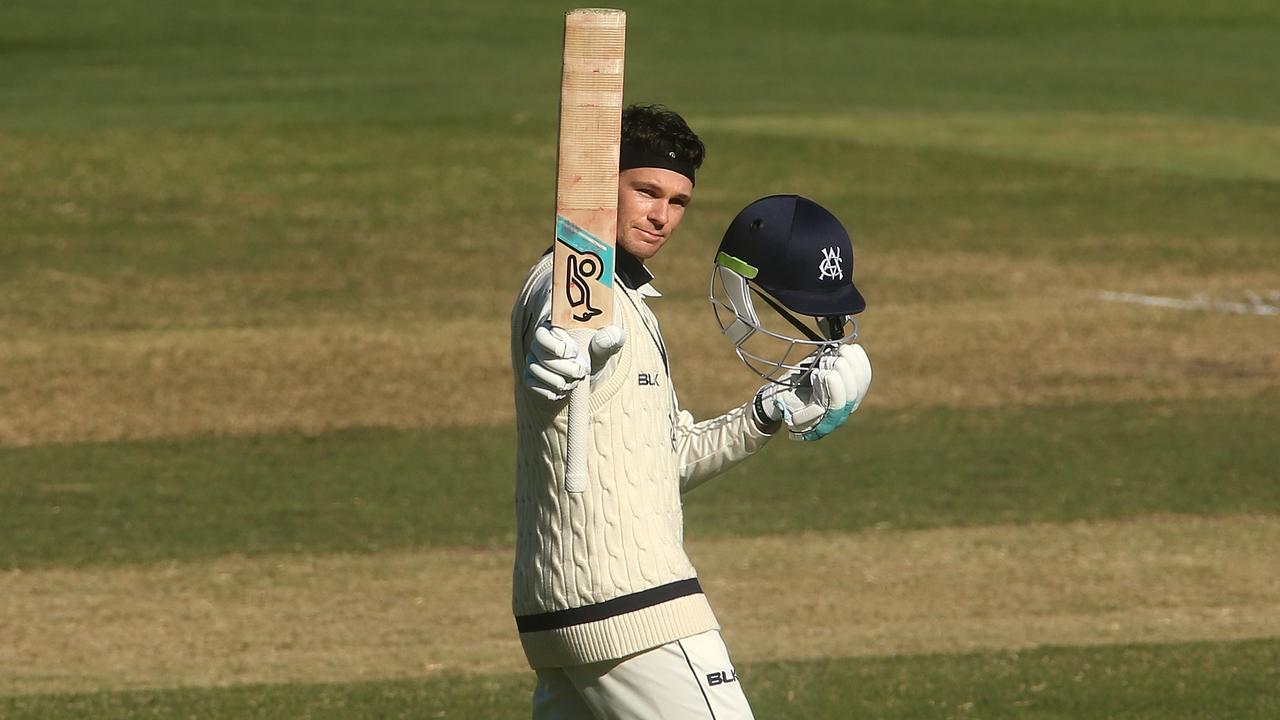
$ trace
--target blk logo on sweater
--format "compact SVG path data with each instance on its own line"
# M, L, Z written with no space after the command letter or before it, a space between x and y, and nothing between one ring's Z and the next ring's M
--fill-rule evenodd
M641 386L651 386L655 387L659 386L659 378L657 373L652 373L638 372L638 384Z

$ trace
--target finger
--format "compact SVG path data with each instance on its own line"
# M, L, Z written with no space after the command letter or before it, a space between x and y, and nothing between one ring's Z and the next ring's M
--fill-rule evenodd
M843 407L856 399L858 392L857 374L852 364L844 356L838 356L833 365L832 372L842 387L844 402L838 407Z
M535 363L526 366L526 377L530 380L529 387L541 387L556 393L566 393L575 387L580 379L575 377L567 377Z
M582 364L575 358L552 358L554 359L538 360L530 365L543 367L542 368L558 375L569 381L579 380L586 375L586 371Z
M778 394L774 400L784 409L783 415L789 429L795 432L802 432L811 428L822 418L826 411L822 405L804 399L795 391L787 391Z
M544 381L533 374L529 367L527 367L523 379L524 385L533 393L549 401L557 401L563 399L567 394L567 392L559 391L547 386Z
M561 400L565 397L565 394L558 394L546 389L533 386L529 386L529 390L539 396L549 401L553 402Z
M838 374L834 370L826 369L818 369L813 371L808 379L809 385L809 392L807 396L801 395L808 401L818 405L825 409L837 407L834 403L845 397Z
M806 400L798 395L795 389L791 389L776 393L771 400L780 411L784 419L789 426L796 422L795 418L797 413L801 413L810 403Z
M871 368L869 360L864 348L857 344L849 344L841 347L841 357L848 362L860 379L864 377L868 379L871 373Z
M605 365L611 357L621 349L626 341L626 334L624 330L617 326L610 325L600 329L593 336L589 344L589 352L593 371L597 371Z
M540 324L535 331L531 350L539 359L558 358L576 358L578 354L576 343L563 329Z
M810 429L816 425L826 413L826 409L820 405L815 403L811 403L802 406L791 413L790 421L788 423L789 429L795 432L802 432Z
M872 368L865 350L859 345L853 344L842 347L842 357L848 362L853 374L855 394L851 398L856 407L864 398L872 380Z
M828 409L842 409L848 401L851 389L846 386L844 376L840 369L840 365L845 363L838 358L833 369L822 372L818 380L822 385L823 390L820 395L824 407Z
M552 393L563 392L566 388L566 382L563 378L537 365L533 364L525 367L524 381L526 385L532 389L546 391Z

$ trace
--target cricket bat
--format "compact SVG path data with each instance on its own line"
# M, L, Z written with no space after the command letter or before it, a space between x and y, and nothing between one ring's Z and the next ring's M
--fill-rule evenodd
M595 331L613 322L614 247L616 238L618 182L626 13L617 9L572 9L565 15L556 190L556 213L551 324L567 330L584 354ZM587 490L590 422L590 377L579 383L569 396L565 489L572 494Z

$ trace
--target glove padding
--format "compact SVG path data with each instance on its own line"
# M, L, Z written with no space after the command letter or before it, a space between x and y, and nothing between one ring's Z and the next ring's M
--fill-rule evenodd
M869 360L859 344L841 345L838 352L824 355L817 360L814 368L798 387L787 387L772 383L761 388L758 394L757 415L762 408L765 415L762 424L785 422L792 439L810 441L821 439L842 425L861 403L869 387L872 375ZM802 371L797 370L782 379L785 383Z
M522 381L534 393L550 401L563 400L589 373L596 377L604 370L610 360L625 344L626 334L620 327L609 325L595 332L588 346L588 354L584 355L566 330L542 322L535 330L530 349L525 357L526 369Z

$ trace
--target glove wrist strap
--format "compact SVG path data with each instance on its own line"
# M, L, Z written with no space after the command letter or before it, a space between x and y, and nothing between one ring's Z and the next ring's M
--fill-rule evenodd
M765 402L765 393L763 389L755 394L752 410L753 418L759 430L767 434L773 434L778 428L781 421L771 419L766 409Z

